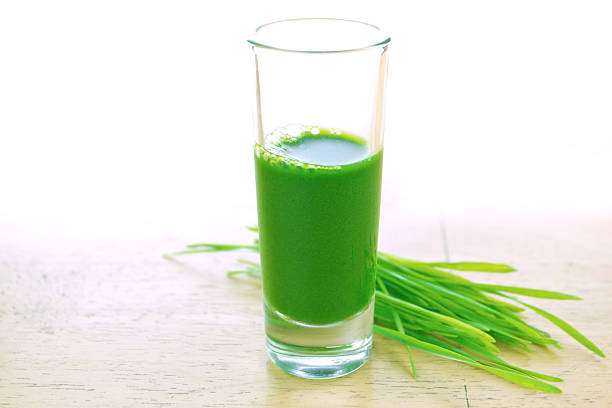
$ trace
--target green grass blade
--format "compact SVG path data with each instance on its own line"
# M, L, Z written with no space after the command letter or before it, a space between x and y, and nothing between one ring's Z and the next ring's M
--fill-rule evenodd
M250 269L247 269L243 270L236 270L228 271L226 276L230 277L241 274L250 276L254 278L260 279L261 275L259 271Z
M392 315L396 328L400 333L404 334L405 332L403 325L399 316L397 312L393 309ZM411 365L411 373L414 379L417 377L417 373L412 353L410 346L405 345L409 356L409 360ZM383 281L377 276L377 281L380 287L382 292L388 295L389 293Z
M433 263L426 263L433 267L455 270L460 271L482 272L497 273L508 273L516 271L516 269L508 265L504 264L481 262L437 262Z
M408 354L411 367L411 371L413 378L417 378L417 373L415 364L413 356L411 347L407 346L406 347Z
M259 246L247 245L216 244L204 243L199 244L191 244L186 246L187 250L185 250L169 253L163 254L163 258L169 259L176 256L199 253L217 252L226 251L230 251L246 249L252 250L258 253L259 249Z
M537 313L545 318L550 321L569 335L585 347L600 357L605 358L605 354L594 344L576 329L568 323L556 316L544 310L532 305L526 303L519 300L516 301L521 304L533 310Z
M537 289L498 285L473 283L472 286L488 292L503 292L517 294L531 297L548 299L569 300L582 300L582 298L573 295L560 292Z
M521 368L504 362L504 363L489 362L490 365L506 367L511 368L515 370L536 378L547 381L552 382L561 382L565 381L561 378L541 373Z
M503 378L522 386L533 389L549 393L562 393L562 390L557 387L526 375L497 367L493 367L482 364L479 367Z
M398 257L388 254L379 252L378 257L378 262L384 264L390 264L400 270L406 270L406 268L420 272L430 279L469 284L471 284L471 281L455 274L434 268L423 262Z

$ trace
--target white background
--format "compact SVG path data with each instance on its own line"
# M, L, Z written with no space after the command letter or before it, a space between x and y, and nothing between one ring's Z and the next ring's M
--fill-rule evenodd
M246 36L259 23L294 17L344 17L376 23L392 35L389 73L383 208L400 208L414 216L497 214L501 216L612 217L612 3L608 1L325 1L1 1L0 11L0 228L13 232L28 227L81 233L104 227L117 234L138 220L152 228L181 228L178 214L198 225L204 238L207 226L256 222L251 146L252 70Z

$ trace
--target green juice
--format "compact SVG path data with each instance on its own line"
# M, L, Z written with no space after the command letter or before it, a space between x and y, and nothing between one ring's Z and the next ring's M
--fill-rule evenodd
M255 147L255 161L261 260L266 308L281 319L305 325L328 325L347 320L363 312L371 306L375 284L374 270L376 259L382 165L382 151L371 152L364 141L357 137L335 131L316 129L316 131L305 131L297 137L284 136L275 143Z

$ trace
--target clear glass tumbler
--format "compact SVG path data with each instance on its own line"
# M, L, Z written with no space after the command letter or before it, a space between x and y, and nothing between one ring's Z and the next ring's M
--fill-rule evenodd
M371 351L374 300L375 274L382 166L384 112L389 38L376 26L351 20L310 18L279 21L259 26L249 41L254 53L255 81L255 161L261 258L268 355L277 366L294 375L307 378L333 378L353 372L366 362Z

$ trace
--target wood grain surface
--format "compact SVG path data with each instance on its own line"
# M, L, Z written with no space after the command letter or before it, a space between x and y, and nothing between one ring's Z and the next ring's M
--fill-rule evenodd
M505 357L518 365L564 378L562 395L550 395L521 388L477 369L415 351L418 379L409 377L407 355L400 344L376 335L371 360L357 372L342 378L322 381L304 380L286 374L269 362L265 356L261 288L245 279L228 279L224 272L236 266L233 254L212 254L183 257L178 263L162 259L161 254L197 240L247 242L252 237L235 222L218 221L216 227L175 223L177 229L142 229L140 234L99 234L95 240L78 233L56 237L51 233L24 231L20 234L0 232L0 407L128 407L151 406L238 407L243 406L318 407L325 406L364 407L612 407L612 365L609 358L599 359L539 317L529 314L530 319L549 330L563 344L563 350L541 350L528 354L504 349ZM582 296L584 301L534 301L575 325L609 355L612 343L612 222L608 219L539 220L496 218L409 219L399 216L381 220L380 248L424 260L485 260L511 263L520 271L506 275L471 275L473 279L565 291Z

